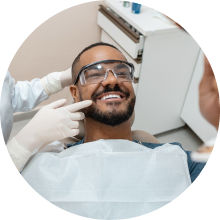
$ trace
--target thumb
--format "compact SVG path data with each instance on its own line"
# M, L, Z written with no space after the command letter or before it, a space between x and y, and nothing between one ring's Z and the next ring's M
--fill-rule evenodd
M48 108L54 109L64 106L66 102L66 99L62 99L58 100L54 102L53 102L46 106Z

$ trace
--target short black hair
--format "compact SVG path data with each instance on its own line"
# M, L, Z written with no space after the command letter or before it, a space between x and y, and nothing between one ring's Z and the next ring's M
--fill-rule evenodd
M83 49L77 56L74 60L72 64L72 77L74 80L74 69L76 65L79 61L81 55L86 51L94 47L99 46L108 46L113 48L116 49L121 52L120 50L113 45L108 43L101 42L97 42L97 43L92 44Z

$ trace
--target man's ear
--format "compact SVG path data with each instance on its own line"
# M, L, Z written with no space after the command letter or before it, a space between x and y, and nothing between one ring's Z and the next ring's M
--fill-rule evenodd
M74 100L74 102L79 102L80 101L79 96L79 90L77 86L73 85L72 85L68 88L70 88L70 92Z

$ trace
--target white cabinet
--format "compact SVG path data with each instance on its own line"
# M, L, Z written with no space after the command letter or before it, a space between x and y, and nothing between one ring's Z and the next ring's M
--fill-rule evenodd
M104 14L102 14L106 12L103 9L103 12L98 12L98 17L97 22L98 20L98 25L108 34L112 37L114 41L118 42L118 43L121 47L126 49L126 50L134 60L135 59L139 56L138 55L139 51L143 49L143 43L142 39L133 39L126 34L128 33L123 32L117 25L117 23L113 22Z
M202 77L203 73L203 54L201 50L195 67L195 68L191 82L185 101L184 105L182 110L181 117L194 132L205 142L216 137L217 133L216 129L204 119L204 118L201 114L199 108L199 92L198 87L199 89L199 83Z
M161 34L157 34L148 36L145 41L143 57L139 83L138 86L135 110L136 111L135 118L134 129L143 129L153 134L157 134L183 126L184 122L180 117L182 108L189 85L199 51L199 47L187 33L178 29L176 32L169 32Z
M112 1L106 1L108 7L112 9L114 14L121 19L119 26L109 15L102 14L98 16L98 25L102 28L101 41L112 43L122 49L126 55L138 68L136 74L137 81L136 90L135 120L133 125L133 129L141 129L153 134L157 134L183 126L185 123L181 118L181 112L199 52L199 47L192 37L184 31L180 29L166 17L151 9L143 6L141 15L135 15L131 13L118 2ZM121 26L121 21L125 21L125 25L140 36L140 41L137 47L135 57L132 48L135 48L134 40L131 40L130 32L125 38L126 31ZM139 60L135 59L137 54L137 48L139 48Z

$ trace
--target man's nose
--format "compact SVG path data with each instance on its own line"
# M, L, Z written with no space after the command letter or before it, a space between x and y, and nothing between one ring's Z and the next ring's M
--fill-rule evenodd
M107 72L107 78L106 79L102 81L102 85L104 86L109 85L113 85L118 84L118 80L115 76L113 72L110 70Z

